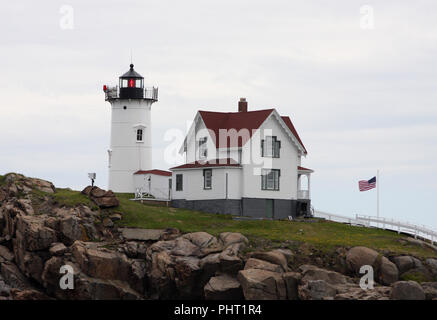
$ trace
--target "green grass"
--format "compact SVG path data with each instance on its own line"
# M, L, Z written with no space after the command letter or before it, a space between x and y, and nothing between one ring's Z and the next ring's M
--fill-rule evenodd
M419 282L417 283L430 282L437 281L437 277L430 277L420 272L416 272L409 270L411 271L409 271L405 273L400 276L400 279L404 281L410 281L408 280Z
M60 204L65 206L72 207L81 204L85 205L89 207L94 210L98 208L89 198L78 191L74 191L69 189L65 189L57 188L55 193L53 195L54 200Z
M6 176L7 175L0 175L0 186L4 185L5 184Z
M429 248L425 248L400 240L406 237L393 232L377 229L351 226L344 224L320 220L316 222L304 222L271 220L239 221L234 220L228 215L211 214L189 210L143 204L129 200L133 198L133 194L117 194L121 205L113 210L102 210L103 214L115 211L123 213L123 219L116 223L120 226L157 229L170 228L176 228L185 233L189 232L204 231L214 235L224 232L240 232L252 241L257 242L266 240L270 245L274 246L287 240L294 242L307 243L323 251L331 251L337 247L365 246L381 251L388 251L394 254L413 254L419 257L437 257L436 252ZM54 199L61 204L69 206L84 204L95 208L95 206L88 198L77 191L72 191L68 189L57 189Z

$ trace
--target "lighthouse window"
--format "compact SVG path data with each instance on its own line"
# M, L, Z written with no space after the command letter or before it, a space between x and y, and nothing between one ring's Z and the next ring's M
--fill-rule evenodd
M123 79L122 82L122 86L123 88L128 87L128 80L127 79Z
M137 129L137 141L143 141L143 130L141 129Z

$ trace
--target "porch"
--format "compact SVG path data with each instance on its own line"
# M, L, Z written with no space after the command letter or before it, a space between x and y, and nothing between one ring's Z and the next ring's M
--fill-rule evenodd
M311 191L310 193L311 187L311 175L314 171L314 170L298 166L298 172L297 199L300 200L310 200L311 198Z

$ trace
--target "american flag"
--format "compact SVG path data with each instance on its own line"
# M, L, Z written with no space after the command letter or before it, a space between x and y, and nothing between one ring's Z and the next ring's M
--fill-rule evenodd
M359 183L359 191L367 191L376 187L376 177L374 177L369 180L360 180Z

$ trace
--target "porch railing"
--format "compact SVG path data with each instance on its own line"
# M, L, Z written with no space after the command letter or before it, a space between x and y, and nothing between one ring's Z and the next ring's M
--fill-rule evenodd
M297 193L298 199L310 199L309 190L298 190L298 195Z

